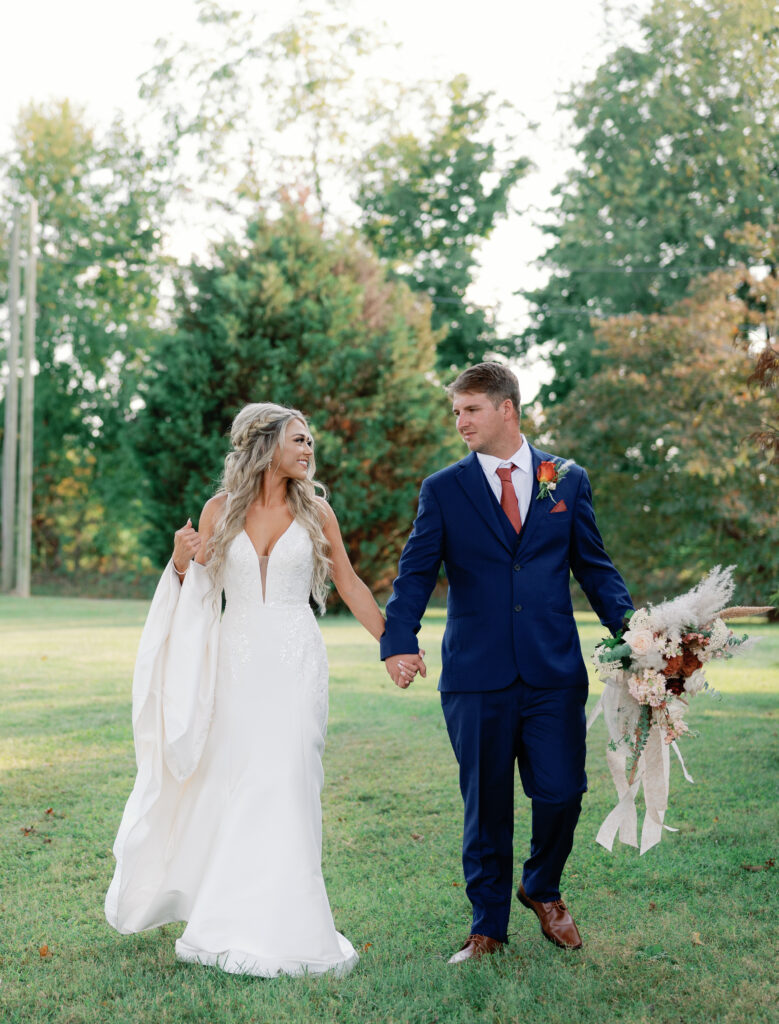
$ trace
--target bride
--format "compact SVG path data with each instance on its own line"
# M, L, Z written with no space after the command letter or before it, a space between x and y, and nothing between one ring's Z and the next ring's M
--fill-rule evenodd
M197 532L190 523L176 532L172 559L160 580L141 639L133 683L133 724L138 774L113 847L117 866L104 904L108 922L121 933L137 932L173 921L188 921L175 953L182 960L217 966L226 971L264 976L350 970L359 958L349 941L335 930L321 871L321 820L322 756L327 719L328 671L324 644L309 603L310 595L323 612L329 576L355 617L378 641L385 623L373 596L351 567L334 513L316 491L313 442L301 413L268 402L247 405L235 418L220 491L204 505ZM227 607L220 618L222 591Z

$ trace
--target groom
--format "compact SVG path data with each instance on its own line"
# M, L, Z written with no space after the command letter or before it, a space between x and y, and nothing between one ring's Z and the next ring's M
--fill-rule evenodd
M459 766L464 810L463 867L473 912L471 933L450 964L496 952L507 940L513 872L514 766L517 762L523 789L532 802L532 839L516 898L537 915L544 936L562 948L580 948L580 933L560 897L560 877L571 849L585 785L585 711L587 678L572 610L569 584L571 571L604 625L616 633L632 603L624 582L607 555L595 521L588 478L583 469L532 447L521 433L519 389L513 372L498 363L486 362L467 369L448 387L458 430L472 454L422 481L415 524L401 556L380 648L389 675L404 688L416 672L427 673L415 638L442 561L449 582L447 620L442 649L441 700L447 728Z

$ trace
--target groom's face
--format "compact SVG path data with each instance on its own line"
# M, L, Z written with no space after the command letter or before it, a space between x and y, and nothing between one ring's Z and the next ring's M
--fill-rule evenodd
M471 451L492 454L504 444L512 417L506 407L511 407L511 401L503 403L496 408L486 393L476 392L462 392L455 395L453 401L453 410L457 429Z

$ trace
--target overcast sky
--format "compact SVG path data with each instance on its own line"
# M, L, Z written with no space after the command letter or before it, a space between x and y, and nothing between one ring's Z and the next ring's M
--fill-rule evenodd
M651 0L544 0L532 3L502 0L357 0L343 6L347 17L363 25L386 21L388 35L403 46L393 61L395 73L408 81L466 73L477 90L491 89L540 126L538 132L519 141L520 151L532 158L537 168L516 190L515 205L528 212L513 215L499 227L480 253L481 270L472 298L498 308L501 322L512 330L524 326L524 302L511 293L538 284L543 277L532 265L546 245L535 222L553 201L551 191L572 163L570 125L556 107L560 94L594 70L609 50L631 33L630 11L647 11ZM87 107L88 116L98 124L106 124L117 109L132 119L141 112L136 78L154 63L153 44L159 36L192 37L196 10L194 0L134 0L129 4L100 0L26 0L2 11L3 58L0 64L0 147L7 148L10 129L23 102L66 97ZM224 6L255 11L273 27L302 6L295 0L277 0L271 5L239 1ZM198 242L182 235L174 248L181 258Z

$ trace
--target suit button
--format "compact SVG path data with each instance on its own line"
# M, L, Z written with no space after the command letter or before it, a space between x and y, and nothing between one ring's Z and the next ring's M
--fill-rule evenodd
M513 607L515 612L519 612L523 609L521 604L517 604Z
M521 567L519 563L515 563L513 566L514 571L520 571Z

